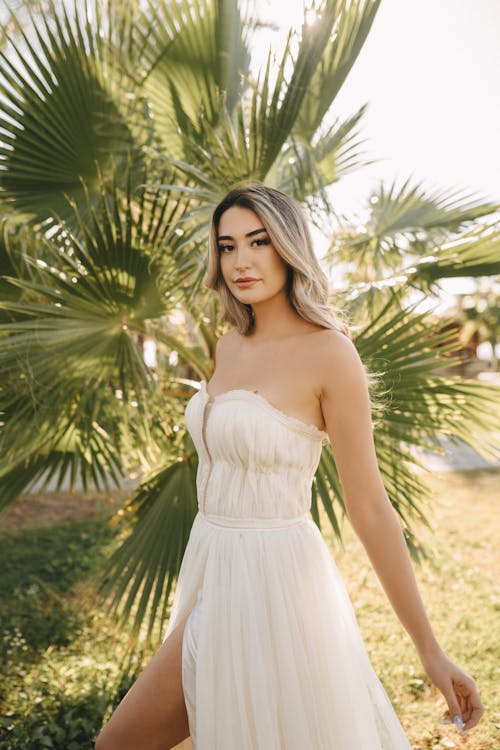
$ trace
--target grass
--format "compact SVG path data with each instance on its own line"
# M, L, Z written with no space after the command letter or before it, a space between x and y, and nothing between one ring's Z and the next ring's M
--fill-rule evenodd
M0 746L5 750L39 750L46 748L88 750L103 720L120 699L150 653L141 654L125 673L121 666L126 656L126 634L116 629L102 608L96 608L91 578L116 543L113 529L102 521L117 507L117 498L81 504L81 500L58 498L66 516L62 524L53 498L36 498L19 503L3 520L0 535L0 621L3 637L0 647ZM468 736L461 738L453 727L438 724L447 704L437 689L427 679L411 641L394 614L362 546L346 521L344 525L344 549L324 529L337 565L347 586L370 657L415 750L462 747L472 750L500 750L500 698L494 689L499 675L498 611L500 603L500 552L494 541L498 536L497 498L500 481L499 470L434 473L428 477L435 502L429 512L433 530L421 530L420 536L433 555L416 571L419 587L435 633L449 656L476 679L486 711L481 722Z

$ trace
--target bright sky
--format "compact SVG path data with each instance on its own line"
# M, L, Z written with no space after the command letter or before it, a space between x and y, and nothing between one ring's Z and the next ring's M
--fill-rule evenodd
M381 161L342 178L331 190L340 213L362 215L369 192L381 179L388 185L395 179L399 185L410 176L429 189L462 189L478 197L500 202L500 99L498 95L500 74L500 0L382 0L367 40L332 108L332 116L348 117L367 101L368 106L360 131L367 157ZM274 20L281 26L280 32L262 34L262 44L279 43L290 25L301 26L304 0L256 0L254 4L263 20ZM443 280L443 291L471 291L476 286L465 280ZM443 293L443 309L454 298Z

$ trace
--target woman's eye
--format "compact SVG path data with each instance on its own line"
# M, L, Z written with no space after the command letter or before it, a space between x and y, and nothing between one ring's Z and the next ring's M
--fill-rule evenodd
M271 241L269 237L263 238L258 238L252 241L251 245L254 246L254 245L261 246L270 245ZM233 250L235 245L229 244L218 244L218 252L222 253Z

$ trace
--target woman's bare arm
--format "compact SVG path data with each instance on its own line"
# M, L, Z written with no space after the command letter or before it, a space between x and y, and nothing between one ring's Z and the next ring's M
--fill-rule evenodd
M318 358L318 375L321 386L321 404L326 426L343 491L348 517L366 552L398 617L412 639L423 665L431 679L445 695L452 716L462 713L467 728L475 726L483 711L472 678L449 660L440 647L426 614L400 523L383 484L378 466L373 437L371 410L366 373L354 344L340 332L328 331L323 337ZM466 682L465 692L467 699L461 702L459 692L454 682Z

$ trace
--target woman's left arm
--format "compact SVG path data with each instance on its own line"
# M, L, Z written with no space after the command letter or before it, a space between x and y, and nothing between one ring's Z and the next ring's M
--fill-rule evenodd
M458 729L462 718L465 731L476 725L484 711L473 678L446 656L435 637L425 611L400 523L383 484L378 466L373 437L371 407L366 372L354 344L341 333L329 330L321 348L319 371L322 410L342 488L348 517L367 554L398 617L413 641L425 670L431 680L442 692L449 706L444 718L461 717L456 721Z

